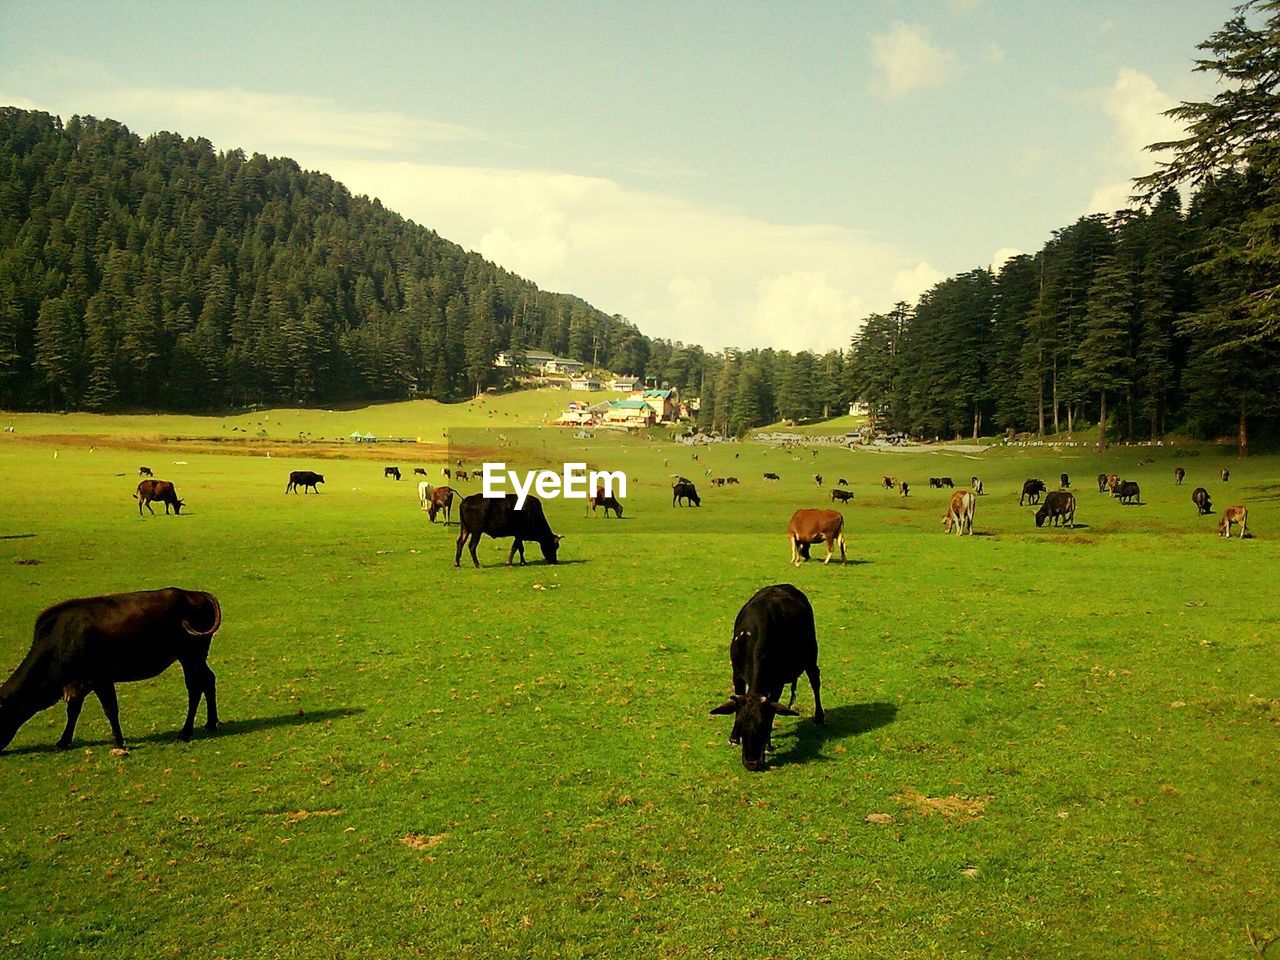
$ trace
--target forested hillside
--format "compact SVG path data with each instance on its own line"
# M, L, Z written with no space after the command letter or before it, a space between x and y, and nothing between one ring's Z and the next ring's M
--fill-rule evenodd
M353 197L341 184L287 160L216 151L209 142L162 132L143 140L115 121L75 116L65 124L45 113L0 108L0 407L41 409L130 407L198 409L253 403L306 403L403 398L414 384L420 394L448 400L471 395L486 381L497 349L539 348L628 371L644 368L649 344L630 323L607 316L576 297L548 293L363 197Z

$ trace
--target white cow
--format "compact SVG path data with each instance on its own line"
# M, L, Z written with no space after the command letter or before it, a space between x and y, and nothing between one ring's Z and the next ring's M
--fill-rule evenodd
M418 485L418 492L421 508L424 512L429 510L430 505L434 488L428 481L421 481Z
M945 531L949 533L953 531L958 535L967 534L972 535L973 522L976 506L976 499L973 493L967 490L958 490L952 496L947 514L942 520Z

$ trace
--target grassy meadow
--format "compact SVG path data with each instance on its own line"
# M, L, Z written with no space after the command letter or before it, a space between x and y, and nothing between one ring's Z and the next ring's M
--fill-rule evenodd
M664 441L532 427L561 408L565 394L529 393L448 408L426 401L355 411L271 411L241 418L2 416L16 431L0 435L0 673L6 676L27 650L36 613L66 597L175 585L215 592L225 615L211 652L223 730L176 741L186 704L180 670L118 688L127 754L114 755L100 706L89 698L70 751L54 749L65 718L59 706L31 720L0 758L0 953L5 957L982 957L1255 956L1249 938L1280 934L1280 866L1276 852L1280 675L1275 587L1280 566L1280 457L1244 461L1217 447L878 452L823 448L816 457L745 443L690 450ZM482 570L453 568L454 528L426 522L408 469L425 464L437 483L445 429L500 432L524 424L502 460L581 459L631 475L624 520L586 517L582 501L546 501L563 563L503 567L509 541L482 541ZM770 770L751 775L726 741L731 720L707 714L731 690L727 648L735 612L758 587L794 582L815 605L828 725L817 729L803 678L795 718L778 718ZM790 567L784 529L794 508L826 505L835 479L847 477L856 499L845 508L851 562ZM1067 471L1078 498L1077 529L1038 529L1017 496L1022 479ZM929 490L928 476L983 477L973 537L946 537L939 522L950 492ZM132 496L140 463L175 483L187 506L182 517L140 516ZM335 449L330 439L357 431L424 438L424 447ZM1143 505L1125 506L1095 491L1100 470L1141 482ZM1253 539L1215 537L1219 509L1247 503ZM669 475L679 472L698 482L702 508L672 509ZM284 495L290 469L323 472L319 495ZM1189 496L1197 484L1211 490L1215 515L1198 517ZM885 473L911 480L910 497L877 488ZM706 467L743 485L714 490ZM400 465L405 481L383 479L383 464Z

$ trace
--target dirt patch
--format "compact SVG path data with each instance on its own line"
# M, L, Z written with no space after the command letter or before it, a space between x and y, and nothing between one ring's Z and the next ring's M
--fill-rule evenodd
M892 798L902 806L921 816L939 815L945 819L963 822L970 822L982 817L985 807L993 798L989 795L969 796L953 795L942 797L929 797L911 788L907 788Z
M410 833L406 835L401 839L401 843L405 846L415 850L421 850L433 848L437 846L447 838L448 832L435 835L426 835Z

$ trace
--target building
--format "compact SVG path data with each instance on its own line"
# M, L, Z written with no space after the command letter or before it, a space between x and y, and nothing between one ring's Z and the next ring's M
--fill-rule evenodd
M548 374L560 374L574 376L581 374L585 368L585 364L581 361L553 356L543 367L543 371Z
M635 391L642 389L643 383L639 377L624 375L620 375L613 380L609 386L609 390L630 394Z
M849 408L849 416L867 416L870 412L869 404L855 401L850 403Z
M570 381L570 389L577 391L599 391L603 388L600 380L593 376L587 375L573 377Z
M524 361L523 366L539 371L544 371L549 362L557 360L554 354L537 350L527 350L523 352ZM503 351L498 353L494 365L501 368L508 368L514 366L514 357L510 351Z
M607 425L629 427L645 427L653 425L656 421L656 415L652 407L642 400L628 399L616 401L610 404L609 409L605 415L604 421Z
M674 422L678 419L680 407L679 402L678 390L673 389L639 389L632 392L628 399L645 403L654 411L656 417L659 422Z

